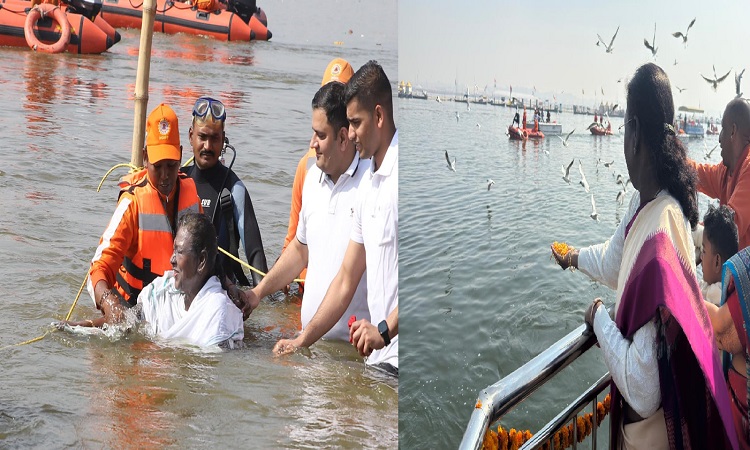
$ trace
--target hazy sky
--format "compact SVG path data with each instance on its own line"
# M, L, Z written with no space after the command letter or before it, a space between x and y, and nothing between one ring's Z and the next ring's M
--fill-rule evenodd
M457 80L459 92L478 84L480 91L487 85L487 94L506 92L511 84L515 93L537 91L537 97L552 100L552 95L557 95L559 101L581 103L591 106L602 99L602 88L605 101L625 103L625 80L644 62L654 62L662 67L670 77L676 106L702 107L707 113L718 114L735 94L734 74L750 64L750 2L721 0L706 1L688 0L678 2L646 0L613 2L603 1L497 1L485 0L460 2L441 0L399 0L399 78L433 89L441 88L451 90ZM716 93L698 74L713 78L713 64L719 77L733 69ZM603 46L596 47L597 33L608 43L618 26L619 32L614 42L614 53L606 54ZM643 43L644 38L652 41L655 23L658 50L655 61ZM687 47L670 33L685 31L692 18L698 18L688 34ZM746 72L742 85L745 98L750 98L750 72ZM687 89L680 95L674 86Z

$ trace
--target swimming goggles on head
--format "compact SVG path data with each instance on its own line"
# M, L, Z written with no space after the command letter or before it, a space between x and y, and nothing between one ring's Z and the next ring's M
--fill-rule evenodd
M224 121L226 117L226 112L225 107L222 102L209 97L200 97L195 103L192 113L194 117L197 117L202 119L206 117L209 111L215 120Z

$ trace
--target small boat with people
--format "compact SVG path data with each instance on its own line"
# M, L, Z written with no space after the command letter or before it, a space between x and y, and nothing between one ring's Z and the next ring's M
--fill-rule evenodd
M35 51L46 53L60 53L65 52L79 54L98 54L107 50L120 40L120 34L99 15L101 4L100 0L71 0L64 3L43 3L20 0L0 0L0 46L29 47Z
M154 31L170 34L183 33L212 37L224 41L270 40L273 35L267 28L267 18L262 9L256 6L255 0L229 0L225 3L220 0L196 0L192 3L168 0L157 0ZM104 0L101 9L101 16L115 28L140 28L142 20L143 2L135 3L130 0Z
M534 131L534 128L522 128L512 125L508 127L508 133L510 140L544 139L545 135L541 130Z
M546 135L562 135L562 124L555 122L539 122L538 127L539 131ZM527 122L526 127L528 130L529 128L533 129L534 125L534 121L530 122Z
M593 124L589 127L589 131L590 131L592 135L601 136L608 135L612 135L613 133L611 128L611 124L608 124L606 128L600 124Z
M678 108L677 126L678 124L678 135L684 135L689 138L702 138L705 136L706 132L702 122L704 121L704 110L696 108L682 106Z

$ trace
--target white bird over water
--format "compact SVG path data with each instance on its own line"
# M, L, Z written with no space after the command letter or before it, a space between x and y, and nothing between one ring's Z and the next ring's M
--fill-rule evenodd
M568 140L571 135L575 132L575 129L572 130L572 131L567 134L565 138L561 138L563 137L559 135L556 136L559 138L560 138L564 146L567 147L568 145Z
M622 190L618 192L616 199L617 203L621 206L622 205L624 201L625 192L626 191Z
M713 67L714 77L713 79L710 79L700 74L701 77L711 85L714 91L716 91L719 83L723 82L728 76L731 72L731 68L725 75L721 77L717 77L715 69L715 65L711 67Z
M696 18L694 18L690 23L687 28L685 34L684 34L680 32L675 32L671 34L676 38L682 38L683 42L685 46L687 45L688 33L690 29L694 24L696 20Z
M496 183L491 179L487 179L487 184L488 182L487 189L489 192L490 188Z
M708 150L708 148L704 140L705 154L705 159L709 159L712 153L719 145L718 143L710 150Z
M456 110L455 114L457 122L459 121L460 117L460 113L457 111Z
M589 186L584 173L582 166L581 160L579 158L579 164L578 169L581 176L581 181L579 182L584 188L587 193L589 193Z
M743 69L738 76L735 71L735 75L736 93L736 98L738 98L742 97L743 93L741 91L741 80L744 73L745 69Z
M476 123L476 125L477 129L481 131L481 125L478 123Z
M592 212L590 216L593 219L598 222L598 214L596 210L596 207L594 198L593 194L591 194L591 198Z
M656 24L655 22L654 33L654 34L652 42L650 44L644 37L644 44L651 52L654 59L656 58L656 54L658 50L658 49L655 45Z
M609 168L614 162L614 160L613 160L609 162L604 161L600 159L598 160L603 164L605 168Z
M598 33L597 36L600 42L604 45L606 53L612 53L613 49L613 43L619 31L619 25L609 44L608 46ZM597 42L597 45L599 45L599 42Z
M563 180L570 184L570 181L569 172L574 162L574 158L567 167L567 169L565 166L561 165L561 169L563 174Z
M456 165L456 160L455 156L451 162L451 158L450 160L447 150L445 152L445 157L449 168L454 172L456 172L455 163Z

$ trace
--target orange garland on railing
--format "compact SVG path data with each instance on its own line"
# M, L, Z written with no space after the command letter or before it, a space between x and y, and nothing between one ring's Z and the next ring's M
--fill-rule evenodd
M493 430L489 429L485 435L482 446L482 450L517 450L526 442L531 439L532 435L529 430L522 431L512 428L508 431L499 425L497 432ZM552 437L552 447L550 448L549 442L543 443L542 450L561 450L572 446L574 437L573 423L571 423L558 430ZM592 433L594 428L593 423L593 413L587 413L576 418L577 436L577 442L581 442ZM596 428L600 425L604 418L609 413L610 407L610 395L608 394L603 401L597 403L597 407Z

